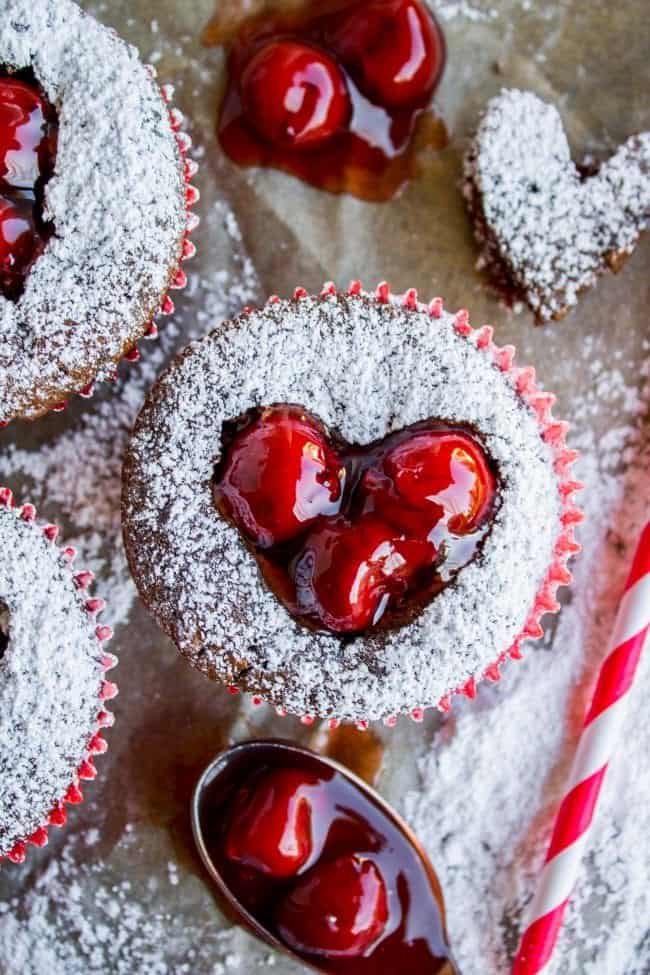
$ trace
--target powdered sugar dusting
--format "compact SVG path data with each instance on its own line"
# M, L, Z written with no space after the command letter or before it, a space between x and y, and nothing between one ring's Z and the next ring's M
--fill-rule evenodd
M105 783L103 805L84 802L76 818L101 829L56 833L48 849L30 855L26 869L0 869L0 971L12 975L254 975L259 971L296 975L304 970L226 923L215 908L207 881L198 877L176 823L156 829L134 773L135 728L156 736L155 775L160 775L167 753L186 729L167 725L168 708L180 692L189 705L201 697L202 682L185 673L179 689L167 669L173 654L163 638L151 650L161 672L139 714L141 631L137 623L120 641L133 662L133 698L125 685L120 700L127 713L114 730L124 747L110 782L103 773L91 796ZM588 585L594 560L580 560L579 581L562 613L558 642L549 637L492 692L489 686L432 740L433 715L421 727L402 722L387 737L386 768L409 772L417 756L423 773L413 817L431 852L446 893L454 942L466 975L503 975L514 952L521 903L531 894L545 839L537 839L538 823L547 834L573 748L580 706L567 706L565 654L578 664L583 619L594 619L604 642L610 626L599 610L604 594ZM607 340L598 319L587 315L573 354L569 332L559 329L543 337L523 327L519 339L560 390L582 432L579 439L590 519L580 533L588 553L597 552L612 569L612 588L623 579L632 537L646 513L630 506L628 519L611 516L621 501L647 498L648 469L638 459L648 430L634 433L626 418L648 407L638 402L638 365L650 352L647 346L633 364L619 357L631 345ZM647 663L639 676L619 768L627 781L610 776L587 868L582 874L552 975L647 975L650 957L648 884L648 742ZM58 520L59 512L86 526L78 532L84 560L100 571L112 618L120 618L135 597L119 544L119 446L150 381L163 356L153 344L139 365L125 369L117 390L106 389L101 424L72 412L46 425L49 439L36 453L14 427L0 436L0 481L31 482L28 495ZM190 309L181 298L181 314L161 332L164 355L262 294L246 258L226 270L216 231L223 215L213 210L202 223L210 253L210 273L190 275ZM168 78L182 65L178 78L193 106L213 106L215 64L197 53L196 35L202 22L201 6L162 4L159 11L160 33L153 38ZM257 735L298 736L298 724L271 720L267 708L241 708L236 724L212 716L206 727L237 739ZM386 272L405 285L418 275L415 250L402 245L401 229ZM467 9L496 12L494 1L440 3L457 31L454 49L462 55ZM631 269L632 299L617 311L630 336L643 309L639 267ZM320 253L307 233L307 254L296 244L299 271L283 254L288 287ZM112 2L99 4L105 19L148 16L146 6ZM431 250L443 294L454 284L447 265L461 256L453 246L448 257ZM357 259L325 270L345 276L378 270L362 249ZM443 778L425 757L431 748L446 748L459 737ZM500 51L516 2L501 3L493 33ZM540 15L576 12L575 25L587 22L586 6L564 3L538 7ZM547 752L533 735L554 726L561 744ZM530 778L551 783L538 804L529 797ZM519 894L512 914L503 909L512 899L499 878L503 871ZM404 793L384 776L380 787L394 802L401 802ZM466 58L462 77L485 83ZM518 327L499 316L498 326L514 339ZM257 210L259 182L243 194ZM168 880L168 861L178 863L178 886ZM594 674L595 638L583 671ZM414 221L424 248L431 248L431 237ZM615 404L609 424L603 425L603 404ZM446 226L435 225L435 239L448 240ZM519 692L518 707L509 709L507 695ZM174 794L181 798L190 780L183 778ZM268 233L268 213L263 207L259 224ZM262 293L279 286L269 274ZM489 31L486 17L472 29ZM509 832L524 839L515 850ZM480 724L495 710L483 736ZM634 465L623 486L621 470ZM20 436L18 451L6 446ZM138 822L124 827L125 814ZM245 214L247 228L258 229ZM171 26L177 38L166 40Z
M0 506L0 598L8 612L8 644L0 662L0 855L6 855L17 843L45 824L49 813L71 785L96 726L102 677L101 646L95 635L95 621L84 610L84 597L75 587L70 568L36 523L23 520L17 511Z
M6 0L0 29L0 64L17 68L31 67L59 115L56 170L45 191L45 216L55 223L55 234L29 274L23 296L15 304L0 295L0 421L38 415L99 375L109 373L124 352L141 337L156 311L178 261L187 218L181 156L169 123L167 106L135 51L68 0Z
M189 347L157 384L140 416L125 467L125 524L131 564L143 597L180 648L198 668L229 683L241 683L294 713L355 719L384 717L436 703L443 695L478 675L513 643L528 618L560 532L558 487L550 448L543 442L534 413L516 394L510 381L472 341L457 335L451 314L434 321L427 314L359 297L334 297L269 304ZM502 476L502 500L481 555L406 628L363 636L345 644L331 634L311 632L291 618L265 584L236 530L219 515L212 501L211 482L223 422L257 406L281 402L302 404L351 443L366 443L427 417L469 423L479 431ZM535 547L521 543L535 533Z
M445 22L460 18L468 22L480 22L492 20L498 18L498 11L484 4L472 3L467 0L449 0L437 3L429 0L429 5L438 17Z
M129 823L110 856L110 864L98 863L97 837L91 829L72 835L60 859L53 859L24 902L19 899L0 905L0 970L27 975L146 975L249 975L267 970L277 959L242 931L224 926L216 913L210 926L170 909L169 901L178 897L185 905L207 910L210 896L197 877L184 878L183 883L165 876L164 855L170 852L162 837L157 838L156 849L162 855L157 860L142 853L138 828ZM145 883L127 878L135 862L147 879ZM176 962L170 962L169 949L172 945ZM290 970L298 975L302 968L291 966Z
M524 297L541 321L563 315L609 266L616 266L631 252L650 218L650 132L632 136L595 174L584 180L573 162L559 112L532 93L506 89L489 102L465 162L465 192L476 219L476 235L484 249L483 260L492 271L502 266L500 277L507 277L515 298Z

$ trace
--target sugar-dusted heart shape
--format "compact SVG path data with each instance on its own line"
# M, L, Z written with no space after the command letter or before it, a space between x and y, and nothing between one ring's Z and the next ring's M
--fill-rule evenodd
M595 283L598 275L609 269L618 270L634 248L650 217L650 131L633 136L595 171L574 164L559 112L529 91L504 90L489 102L465 160L465 193L483 251L482 260L507 300L526 300L540 322L563 317L577 301L580 293Z
M582 517L571 498L580 485L567 475L576 455L565 447L565 425L551 417L552 396L539 390L532 370L513 366L513 348L493 346L491 328L472 330L466 312L446 313L439 298L423 306L412 289L397 298L383 283L372 296L355 281L344 295L328 284L318 297L298 288L292 301L272 297L261 310L249 310L187 348L158 380L139 415L125 458L123 503L124 535L129 564L144 602L181 651L201 672L310 721L316 716L362 722L382 718L393 724L398 713L411 712L419 719L428 703L446 708L456 688L473 697L480 676L498 679L500 665L508 656L519 657L523 639L541 636L540 615L557 609L556 588L570 580L565 561L575 546L571 530ZM292 617L260 572L260 560L273 551L255 551L215 502L215 479L225 454L219 435L230 422L271 404L305 404L347 444L388 445L390 437L436 421L475 438L498 472L497 500L479 551L444 588L401 624L333 632ZM418 516L418 504L440 503L440 484L418 495L418 479L390 443L393 463L367 469L362 499L388 474L407 502L371 511L372 518L407 517L402 534L422 545L421 535L411 536L410 519ZM310 498L336 502L336 461ZM342 461L346 453L332 440L335 455ZM334 536L339 527L333 518L325 524ZM345 493L355 485L346 470Z
M318 419L299 406L278 405L254 410L223 427L221 458L215 473L214 496L220 511L232 520L253 549L266 580L292 614L311 627L335 633L358 633L377 625L392 625L411 619L418 608L427 603L475 557L496 507L497 472L479 441L467 427L426 420L364 446L352 445L339 436L332 436Z
M44 187L54 173L56 155L57 113L30 72L3 73L0 65L0 294L11 300L17 300L23 292L26 279L33 265L43 251L55 228L44 219L43 202Z

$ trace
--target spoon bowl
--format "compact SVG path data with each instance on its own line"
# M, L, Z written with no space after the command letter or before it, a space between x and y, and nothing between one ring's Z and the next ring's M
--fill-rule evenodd
M398 963L404 971L418 971L418 975L459 975L452 958L446 934L444 902L439 880L423 849L409 827L371 787L339 763L293 743L276 740L254 740L235 745L218 754L201 775L192 796L191 813L193 835L202 860L215 885L218 898L228 916L274 948L281 951L316 972L337 975L394 975ZM271 910L286 893L287 881L263 896L271 907L258 905L258 892L266 890L268 877L240 874L223 850L232 804L242 786L266 771L288 768L300 769L322 777L324 797L317 802L323 822L315 825L316 847L312 858L290 883L298 882L321 862L340 854L342 830L353 830L349 835L372 837L368 845L386 877L391 906L390 921L380 941L362 955L344 958L299 953L284 942L273 928ZM337 835L337 849L332 848L332 836Z

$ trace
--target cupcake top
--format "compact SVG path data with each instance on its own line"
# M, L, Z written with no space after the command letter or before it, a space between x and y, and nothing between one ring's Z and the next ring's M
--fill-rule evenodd
M412 301L409 306L360 294L328 295L275 302L224 324L182 353L154 386L140 415L126 457L123 513L126 542L131 568L144 600L189 660L206 674L257 692L292 713L362 720L383 717L432 704L501 657L522 633L553 559L563 514L553 447L544 440L537 413L517 391L515 373L509 370L509 351L498 362L486 332L472 332L465 321L435 308L436 318ZM475 429L499 471L499 502L477 556L405 626L359 634L352 639L310 629L292 617L263 580L251 550L213 502L213 479L220 456L222 425L253 407L279 403L300 404L352 444L365 444L428 418Z
M58 140L54 173L43 188L43 218L53 229L44 250L32 266L20 297L14 301L0 294L0 423L17 416L34 418L99 376L104 378L142 335L156 312L178 266L187 220L182 156L170 124L168 109L153 79L132 48L68 0L6 0L0 25L0 68L10 72L30 71L58 116Z
M111 631L98 625L94 615L103 603L84 595L85 576L74 578L70 564L71 550L62 550L53 543L54 526L39 526L34 520L34 510L29 504L20 509L5 506L9 494L2 489L0 509L0 657L0 857L10 855L19 843L47 824L49 817L79 778L80 769L92 750L91 741L106 717L101 700L107 690L103 676L108 662L101 642Z

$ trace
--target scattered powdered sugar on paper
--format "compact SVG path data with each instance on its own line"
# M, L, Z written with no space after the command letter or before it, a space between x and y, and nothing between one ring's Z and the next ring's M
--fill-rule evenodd
M589 432L576 444L584 450L579 474L587 484L583 499L588 518L580 536L585 549L576 563L571 598L559 617L551 652L535 651L520 665L506 669L497 707L488 693L470 706L460 706L419 761L421 788L405 797L405 813L440 872L447 904L450 933L461 971L470 975L499 975L509 969L544 855L598 667L603 658L637 535L650 513L650 446L642 426L616 428L597 443ZM588 853L549 975L644 975L650 971L650 899L647 880L650 827L650 714L646 705L650 681L650 653L645 654L638 674L623 735L606 780ZM601 373L584 412L596 412L606 398L627 397L647 419L648 391L643 402L615 370ZM630 466L622 476L622 463Z
M481 23L498 20L502 11L491 5L489 0L452 0L427 0L428 5L439 19L446 23L461 19L466 23ZM535 0L514 0L512 6L517 7L524 12L536 9Z
M470 22L480 22L495 19L498 15L498 11L488 6L469 2L469 0L453 0L438 3L433 0L429 0L429 5L438 17L445 22L460 18Z
M110 855L110 863L97 862L97 839L92 829L71 835L60 858L52 860L38 878L26 898L0 904L0 971L26 975L132 975L248 975L272 967L275 959L240 929L227 927L214 911L214 923L208 926L187 916L188 905L196 905L198 917L204 913L211 896L195 875L166 875L157 854L166 852L165 837L157 837L154 856L141 853L138 828L128 823L122 836ZM139 865L138 879L129 879L134 862ZM176 912L169 906L177 901L184 903L184 910ZM173 944L176 963L169 963L169 944ZM155 846L148 837L148 848ZM299 967L290 967L299 975Z

